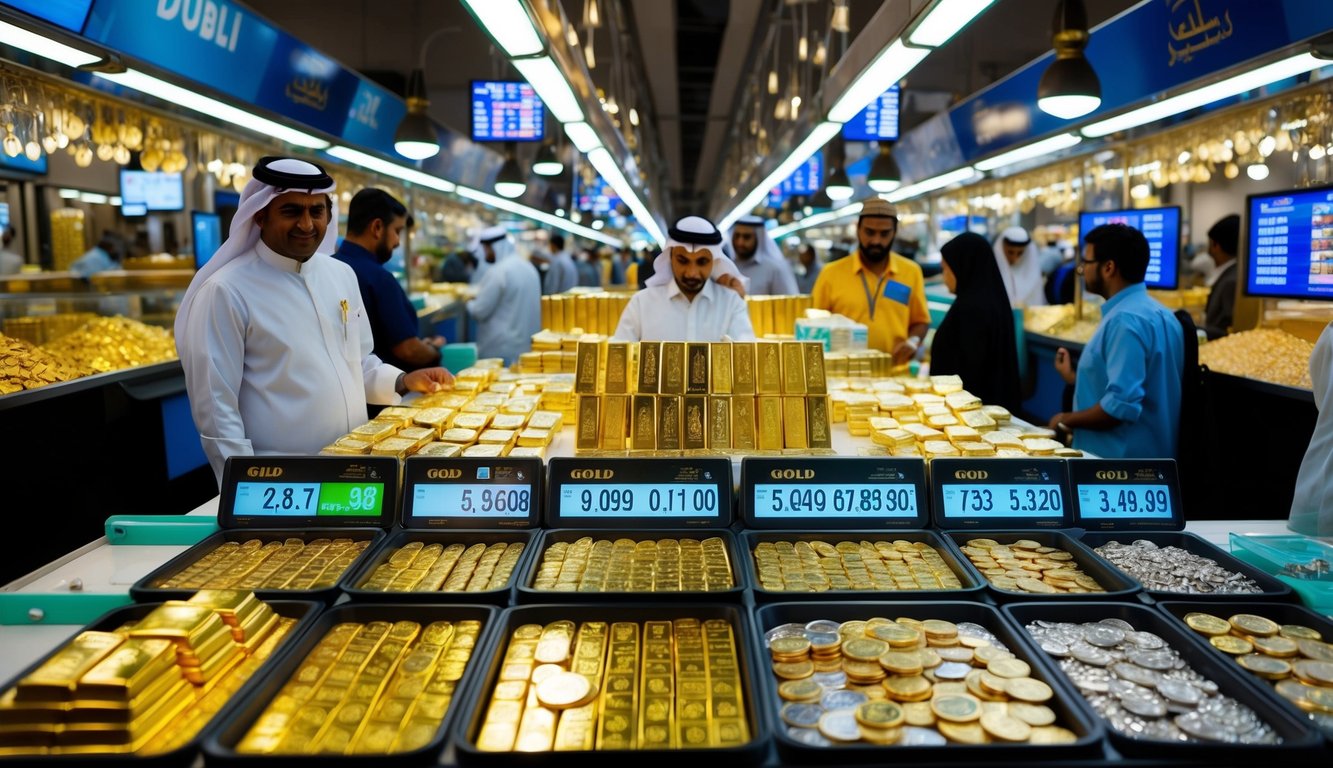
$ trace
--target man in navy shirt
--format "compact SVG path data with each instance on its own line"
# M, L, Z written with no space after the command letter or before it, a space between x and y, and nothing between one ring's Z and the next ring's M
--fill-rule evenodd
M441 358L440 348L446 341L441 337L420 339L418 317L405 292L397 280L384 266L398 245L407 220L406 206L379 188L365 188L353 196L348 209L347 235L333 257L349 264L356 274L363 302L371 324L374 342L373 353L383 361L407 371L438 366Z

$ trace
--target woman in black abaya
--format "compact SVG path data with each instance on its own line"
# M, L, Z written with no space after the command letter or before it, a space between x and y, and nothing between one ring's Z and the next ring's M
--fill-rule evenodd
M932 375L956 374L961 377L964 387L987 404L1001 405L1017 415L1021 401L1013 311L991 245L983 236L965 232L942 246L944 281L956 297L936 332L931 350L930 371Z

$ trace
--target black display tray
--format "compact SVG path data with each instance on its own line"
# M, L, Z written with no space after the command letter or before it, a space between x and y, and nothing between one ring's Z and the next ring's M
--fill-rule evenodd
M526 568L516 586L516 602L521 605L563 602L743 602L749 584L734 533L727 529L646 530L601 529L558 529L544 531L534 546L535 551L527 562ZM694 539L721 538L725 545L733 577L732 589L707 592L593 592L538 590L532 587L547 548L553 543L572 542L585 537L610 540L625 539L633 540Z
M1333 641L1333 620L1299 605L1280 603L1251 601L1205 602L1189 600L1185 601L1160 601L1157 606L1171 617L1183 623L1185 615L1194 612L1210 613L1224 619L1240 613L1249 613L1263 616L1281 624L1300 624L1319 631L1323 636L1324 642ZM1185 630L1195 638L1208 652L1224 657L1228 656L1210 645L1202 635L1184 625ZM1275 698L1300 719L1307 718L1307 714L1282 696L1276 694ZM1250 678L1262 688L1273 690L1273 684L1252 674ZM1333 732L1322 731L1326 741L1333 743ZM1244 671L1232 658L1228 658L1238 670Z
M176 575L223 543L235 541L240 542L255 539L265 542L299 538L307 542L320 538L345 538L369 541L367 547L339 578L333 586L311 590L257 589L252 590L260 600L298 599L319 601L331 605L341 594L340 585L364 560L386 536L385 530L377 528L348 528L344 529L225 529L211 535L143 577L130 588L130 596L137 601L158 601L172 599L187 599L199 588L176 588L164 589L151 586L156 581Z
M499 611L493 606L442 604L369 604L349 602L337 605L321 614L303 636L300 644L291 646L265 677L262 685L249 693L209 735L203 746L207 765L251 766L261 763L281 765L321 766L331 761L339 766L395 766L435 764L444 748L451 724L462 704L470 700L478 672L493 651L493 637ZM423 625L435 621L457 621L477 620L483 623L462 677L456 686L445 714L431 742L420 750L390 754L340 755L333 754L276 756L239 754L234 750L236 745L331 628L343 622L414 621Z
M737 606L714 603L626 603L611 604L564 604L514 607L504 611L499 616L489 667L480 671L470 710L456 720L451 742L460 764L495 766L569 765L622 768L627 765L678 767L696 758L704 765L756 765L768 754L769 732L755 700L757 668L750 636L752 631L749 612ZM752 740L740 747L698 749L574 751L532 753L480 751L474 740L480 729L513 630L524 624L545 624L555 621L667 621L681 618L725 619L732 625L742 681L744 701Z
M7 768L21 766L113 766L130 764L162 768L190 766L195 763L205 739L241 701L265 681L289 649L295 646L314 622L322 606L315 601L274 600L265 602L280 616L297 620L269 657L213 717L186 745L171 752L148 756L125 754L100 754L21 756L0 756L0 764ZM127 605L108 612L76 632L89 631L113 631L128 622L140 620L161 604L155 602ZM58 646L24 669L1 687L0 692L8 691L64 648L67 642L61 642Z
M498 530L463 530L459 529L439 530L405 529L390 534L385 541L374 548L342 582L342 590L355 602L434 603L445 601L456 603L478 603L507 607L511 603L513 584L525 571L536 544L537 530L502 531ZM503 587L477 592L439 591L373 591L360 588L376 569L390 557L392 552L413 541L420 541L426 544L439 543L447 546L457 543L467 546L479 543L486 544L515 542L524 544L524 548L507 583Z
M760 603L798 601L806 599L867 600L952 600L983 599L985 585L963 566L958 552L946 544L938 532L930 530L875 531L835 530L824 532L763 530L740 532L738 544L743 549L742 558L755 602ZM756 545L763 542L788 541L811 541L816 540L832 542L847 541L893 541L924 542L935 548L963 585L958 589L874 591L844 590L831 590L820 592L771 591L760 586L753 551Z
M1298 600L1293 590L1286 584L1258 568L1239 559L1195 534L1180 531L1166 532L1125 531L1121 532L1085 532L1078 540L1091 550L1112 541L1118 541L1125 544L1141 539L1153 542L1160 547L1174 546L1200 556L1212 559L1222 567L1249 577L1255 581L1263 591L1262 593L1218 593L1198 594L1153 590L1142 584L1143 591L1155 600L1227 601L1260 599L1285 602ZM1134 578L1108 561L1109 565L1129 577Z
M762 674L765 703L763 709L774 737L779 758L783 761L806 764L953 762L964 762L975 765L1026 760L1057 760L1101 755L1102 751L1102 726L1079 701L1055 683L1059 675L1020 629L1014 626L992 606L971 602L941 600L932 603L863 601L851 602L784 602L756 607L754 641L757 658L769 658L764 636L768 630L786 623L805 623L822 618L834 621L864 620L877 616L891 618L903 617L977 623L987 628L1017 656L1032 666L1031 676L1052 686L1056 694L1047 704L1058 715L1057 723L1079 735L1076 743L1055 745L1006 744L966 745L950 743L947 747L885 746L857 743L830 748L812 747L793 740L780 722L778 683L766 668Z
M1042 603L1029 602L1006 604L1000 609L1021 627L1038 620L1079 623L1115 618L1128 622L1137 630L1155 633L1182 656L1192 669L1216 683L1222 693L1250 707L1260 717L1274 727L1283 742L1275 745L1252 745L1231 743L1179 742L1133 739L1108 726L1104 728L1112 747L1127 758L1159 758L1170 757L1187 762L1200 762L1213 765L1253 765L1267 759L1288 759L1309 753L1322 744L1322 738L1310 723L1297 718L1275 700L1276 694L1264 691L1235 664L1202 651L1197 641L1187 636L1193 632L1150 606L1123 602ZM1069 678L1061 672L1058 682L1065 692L1079 698L1084 707L1091 708Z
M1105 561L1066 532L1035 530L1016 531L1008 530L966 530L962 531L945 531L945 538L955 549L955 554L973 579L985 585L989 594L1001 603L1029 600L1056 601L1114 600L1125 599L1141 591L1139 584ZM1067 593L1045 594L1031 593L1019 590L1014 591L998 588L976 568L961 550L967 541L976 538L989 538L1005 545L1017 540L1026 539L1068 551L1084 573L1096 580L1107 590L1103 593Z

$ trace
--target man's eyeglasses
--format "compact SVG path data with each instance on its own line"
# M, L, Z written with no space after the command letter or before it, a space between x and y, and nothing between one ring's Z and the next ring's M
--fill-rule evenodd
M1101 264L1101 261L1097 259L1083 259L1081 258L1076 269L1081 275L1087 265Z

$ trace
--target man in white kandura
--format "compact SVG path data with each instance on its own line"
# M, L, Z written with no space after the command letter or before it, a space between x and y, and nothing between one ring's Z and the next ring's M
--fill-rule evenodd
M763 218L755 216L746 216L740 218L733 227L731 235L731 246L737 268L749 281L748 292L752 295L794 295L799 292L793 268L781 253L778 246L768 232Z
M1045 305L1044 278L1036 246L1025 228L1015 226L1005 229L994 244L995 257L1010 300L1011 308Z
M442 368L427 368L405 373L372 355L373 337L353 270L330 256L336 248L336 212L333 180L321 167L301 159L266 157L260 160L243 192L226 241L194 277L176 314L176 345L184 369L191 410L207 457L220 483L227 456L278 454L311 455L367 420L366 403L396 404L407 391L429 392L452 385L453 377Z
M613 338L617 341L747 341L755 338L744 296L747 281L721 251L722 235L712 223L702 217L687 216L669 228L666 246L654 262L654 273L642 289L633 296L623 312Z
M541 331L541 281L532 264L518 252L515 244L503 227L493 226L481 232L472 248L484 270L479 278L473 277L478 289L475 297L467 302L468 313L477 320L477 346L480 357L501 357L506 365L512 365L521 354L531 349L531 336Z

